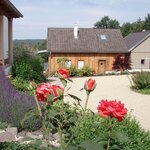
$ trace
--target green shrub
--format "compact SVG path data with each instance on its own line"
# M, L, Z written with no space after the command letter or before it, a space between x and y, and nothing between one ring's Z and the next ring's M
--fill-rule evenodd
M1 122L0 120L0 129L4 129L8 127L9 126L8 123L4 122Z
M82 76L80 77L85 76L91 76L93 72L91 68L85 65L83 68L79 69L78 76Z
M12 86L13 85L17 90L25 92L29 90L29 88L28 90L29 82L19 77L15 77L17 78L11 79Z
M40 146L32 145L25 144L21 144L14 142L3 142L1 143L0 144L0 150L40 150L42 149L38 147Z
M121 122L114 121L114 125L116 130L123 132L126 136L128 140L126 141L128 142L120 142L120 139L117 140L117 139L112 142L117 143L121 149L122 150L142 150L147 149L145 150L150 150L150 133L143 130L140 126L138 122L133 118L129 116L128 116ZM104 125L107 124L108 119L104 118L101 118L97 115L96 115L91 114L81 118L71 130L74 136L71 142L72 142L73 145L78 145L82 142L88 140L93 140L101 136L107 132L107 127Z
M70 66L69 71L70 71L70 75L71 77L76 76L78 75L78 71L76 67L74 66Z
M12 66L12 74L13 78L17 77L21 78L25 80L37 80L39 81L43 79L44 78L42 74L43 68L43 63L42 59L38 56L31 56L29 55L28 57L24 56L22 56L15 60Z
M30 109L26 114L25 112L25 115L22 121L21 122L21 128L28 131L35 131L41 128L42 127L42 123L40 118L39 113L37 109L33 108L34 109Z
M141 72L134 74L132 77L133 85L135 89L149 89L150 87L150 72Z

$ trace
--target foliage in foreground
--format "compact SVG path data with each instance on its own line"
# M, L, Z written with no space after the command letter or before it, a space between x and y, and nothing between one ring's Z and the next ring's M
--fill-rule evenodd
M139 150L143 149L150 150L150 133L146 132L142 129L137 121L129 116L125 117L127 113L127 110L122 102L115 100L101 100L97 108L99 115L93 113L87 109L88 102L90 93L93 92L96 87L96 81L92 79L88 79L85 83L83 88L86 92L86 97L84 109L80 104L80 99L74 95L69 94L67 95L77 100L77 104L74 110L69 105L65 104L63 99L64 93L64 89L69 81L69 72L65 67L57 71L57 75L61 81L64 88L57 85L52 85L49 83L41 83L36 89L36 96L35 100L37 104L38 111L39 117L35 118L35 121L40 118L41 120L44 138L49 146L50 147L46 149L55 150L113 150ZM60 148L54 148L51 144L49 140L49 133L58 133L60 142ZM24 120L23 119L25 127L29 123L29 128L34 128L31 122ZM17 149L19 145L23 150L22 146L15 143L10 143L6 146L11 146L11 144ZM34 121L33 117L35 113L34 111L29 113L29 115L32 113L30 120ZM36 145L33 145L33 150L37 148ZM40 143L39 147L42 148ZM81 106L80 109L77 107ZM19 116L15 116L16 118Z
M4 129L8 127L8 123L4 122L1 122L0 120L0 129Z
M1 121L6 122L15 126L19 127L20 125L20 123L23 117L25 112L30 108L35 106L34 98L31 96L27 96L26 94L18 92L11 84L9 80L5 77L4 71L0 66L0 85L3 85L1 86L0 87L0 117Z
M134 88L138 90L146 89L150 89L150 72L139 72L135 74L132 76L133 85L133 89Z
M4 142L0 143L0 150L41 150L41 148L37 147L39 146L33 145L21 144L14 142Z
M113 139L113 144L118 145L118 148L116 149L125 150L142 150L147 149L145 150L150 150L150 133L147 132L142 129L137 121L133 118L129 116L127 116L123 121L118 123L119 122L115 121L112 123L114 124L116 133L118 132L117 138ZM104 136L107 132L107 125L109 121L110 117L109 119L105 119L101 118L97 115L93 114L89 114L83 118L80 118L75 127L71 128L72 133L74 136L71 142L75 147L79 145L85 141L89 141L90 140L94 142L97 141L105 145L106 144L105 140L107 140L102 138L106 136Z
M19 77L15 77L17 78L11 78L10 80L12 84L16 89L16 90L20 91L25 92L29 91L28 86L29 86L29 82L28 81L23 79Z

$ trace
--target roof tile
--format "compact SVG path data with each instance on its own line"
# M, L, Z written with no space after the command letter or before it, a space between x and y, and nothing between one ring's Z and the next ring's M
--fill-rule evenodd
M78 39L75 39L74 36L74 29L72 28L48 28L48 50L51 50L53 54L54 53L127 53L128 51L123 38L119 29L104 29L86 28L79 28L78 33L79 34ZM107 35L108 39L107 41L103 40L102 39L101 41L99 36L103 34L103 35Z

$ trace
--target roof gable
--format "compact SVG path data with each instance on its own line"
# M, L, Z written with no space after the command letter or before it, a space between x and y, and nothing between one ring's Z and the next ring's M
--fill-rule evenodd
M131 51L135 48L145 40L149 37L150 37L150 30L148 31L138 32L134 33L130 33L129 35L124 38L126 44L129 51Z
M8 17L9 18L16 18L23 17L23 16L15 6L8 0L0 0L0 15L4 15Z
M127 53L128 51L122 36L120 30L116 29L104 29L86 28L79 28L78 32L78 36L79 35L77 39L74 38L74 29L72 28L48 28L48 50L51 51L53 52L51 53ZM100 38L101 36L102 35L104 39L104 35L106 35L106 40Z

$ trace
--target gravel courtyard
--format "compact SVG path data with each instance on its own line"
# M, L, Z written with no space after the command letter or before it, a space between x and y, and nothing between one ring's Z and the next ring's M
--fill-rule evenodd
M128 110L129 113L130 111L132 115L136 117L136 118L140 123L143 128L147 130L150 130L150 95L144 95L137 93L133 92L130 88L130 83L129 79L127 75L119 75L117 76L106 76L92 77L92 79L95 79L97 83L97 86L95 90L90 95L89 103L88 104L88 108L89 108L95 112L97 112L97 107L99 103L99 101L103 99L114 100L114 99L119 100L124 103ZM85 90L79 91L82 87L83 88L85 81L89 78L73 78L73 83L70 83L71 88L66 92L77 96L83 100L82 103L82 105L84 105L86 93L85 94ZM74 100L73 99L69 97L65 97L65 100L71 102L71 104Z

